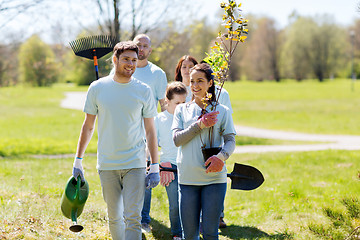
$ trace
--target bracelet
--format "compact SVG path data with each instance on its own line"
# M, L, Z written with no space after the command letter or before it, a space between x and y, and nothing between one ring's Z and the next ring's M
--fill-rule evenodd
M76 157L76 159L82 160L84 158Z

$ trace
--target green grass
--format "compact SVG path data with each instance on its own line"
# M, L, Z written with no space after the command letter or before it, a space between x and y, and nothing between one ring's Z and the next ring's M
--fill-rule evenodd
M280 83L272 82L226 82L224 86L229 92L234 113L233 115L235 123L255 127L313 133L332 134L351 134L360 135L360 125L358 124L360 120L360 81L357 81L354 86L355 91L351 91L351 84L350 80L337 80L321 83L314 81L306 81L302 82L286 81Z
M227 163L228 172L232 171L234 161L251 165L261 170L265 178L264 184L259 188L253 191L245 191L231 190L229 185L225 201L225 217L228 227L220 232L221 239L317 239L307 228L309 223L328 223L322 211L324 207L341 207L340 201L344 196L353 197L358 196L360 189L358 174L360 163L358 159L360 151L321 151L317 152L289 153L254 154L234 154ZM83 212L77 221L86 228L79 235L68 231L71 221L62 216L60 209L61 196L67 180L71 174L73 158L56 159L43 159L17 158L0 160L1 164L0 179L7 179L0 182L0 235L6 239L110 239L106 218L106 206L103 200L98 175L95 168L96 164L96 157L87 157L84 162L84 166L90 187L90 195ZM151 213L153 232L145 235L146 239L169 239L170 234L168 214L168 205L164 188L160 186L154 188Z
M95 169L97 159L92 153L96 152L97 133L95 134L88 148L84 163L87 178L91 188L90 196L79 222L85 226L85 230L79 234L71 233L68 229L71 223L60 213L60 200L65 184L71 173L73 159L57 157L33 158L32 154L62 154L75 152L84 113L77 110L63 109L59 107L65 91L86 91L88 87L76 87L68 85L56 85L51 88L0 88L0 157L0 189L0 239L110 239L106 218L106 206L102 198L98 175ZM232 169L233 162L238 162L254 166L262 171L266 179L264 184L255 191L244 191L228 190L225 201L225 219L229 227L221 231L220 239L318 239L308 231L308 224L313 223L327 224L328 220L322 212L325 207L341 208L340 199L357 196L360 189L358 173L360 168L359 151L330 151L283 153L249 154L234 154L227 163L229 173ZM331 82L319 83L314 81L273 83L238 82L234 83L227 82L224 87L229 91L234 111L234 123L263 128L326 134L360 134L360 84L356 81L354 93L350 90L350 80L337 80ZM153 234L145 234L144 239L169 239L169 224L167 202L164 188L158 186L154 191L151 211ZM303 142L294 142L244 137L237 136L237 145L299 144Z
M355 91L351 91L349 80L337 80L329 82L321 83L313 81L307 81L299 83L292 81L279 83L269 82L260 83L252 82L225 82L225 88L229 91L234 111L234 123L257 127L304 132L328 134L360 134L360 93L360 82L356 82ZM78 87L71 85L59 84L49 88L30 88L18 87L0 88L0 124L1 128L0 149L0 156L11 156L31 154L62 154L75 152L80 129L85 114L78 110L62 109L59 105L64 96L64 91L86 91L88 87ZM279 141L238 137L237 145L254 144L298 144L295 142ZM96 152L97 133L87 149L88 154Z
M24 88L20 87L14 88L0 88L0 113L0 124L1 128L0 149L0 156L6 156L30 154L55 154L75 152L76 146L84 116L83 112L67 109L62 109L59 105L64 96L64 91L86 91L87 88L81 87L67 87L65 84L60 86L51 88ZM96 152L96 140L97 136L95 133L94 140L89 144L88 152Z
M319 144L319 142L305 141L282 140L274 139L257 138L245 136L235 136L236 145L238 146L243 145L288 145L307 144Z

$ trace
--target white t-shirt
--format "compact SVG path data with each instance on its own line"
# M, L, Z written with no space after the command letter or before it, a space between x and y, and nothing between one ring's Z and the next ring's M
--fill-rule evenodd
M201 131L201 138L200 140L200 134L196 136L189 142L179 147L177 162L179 181L180 184L191 185L204 185L218 183L225 183L227 180L227 171L225 165L222 171L215 173L206 173L205 163L201 149L203 145L201 140L206 144L206 148L210 146L209 137L209 128L206 128ZM221 147L223 143L223 139L222 135L231 134L236 134L230 110L226 106L219 104L215 110L220 112L217 117L218 121L214 126L213 137L213 147ZM175 110L173 123L172 126L172 130L177 129L185 129L198 120L198 118L201 114L201 108L193 101L191 102L178 105ZM208 106L206 110L210 112L210 106Z
M114 170L136 168L146 167L145 156L145 147L143 125L143 118L149 118L157 116L157 112L150 87L143 83L133 78L127 83L122 84L113 80L113 76L108 76L93 82L89 87L83 112L98 116L98 148L97 155L98 159L97 166L97 170Z
M160 112L155 118L155 126L157 130L157 133L158 143L161 148L160 155L160 162L169 162L175 165L176 165L176 160L178 149L175 145L172 136L171 125L172 127L173 117L174 115L169 113L166 109L164 112Z
M225 88L222 88L219 98L219 103L228 107L231 113L233 113L233 112L230 100L229 94ZM220 86L216 85L215 88L215 93L217 97L218 95L218 93L220 89Z
M137 67L133 75L133 77L147 84L151 88L156 106L157 106L158 101L165 98L165 93L167 85L167 80L165 72L160 68L154 64L150 62L149 61L146 67L140 68Z
M187 91L186 102L188 102L192 101L192 96L191 87L190 86L186 86Z
M222 88L221 94L220 94L218 102L228 107L231 112L232 114L233 112L230 100L229 94L225 88ZM192 95L191 88L190 86L186 86L187 92L186 102L190 102L192 99ZM217 98L218 94L220 87L219 85L215 85L215 94Z

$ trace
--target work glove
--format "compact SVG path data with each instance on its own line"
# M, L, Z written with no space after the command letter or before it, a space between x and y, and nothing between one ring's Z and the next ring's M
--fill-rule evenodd
M206 170L206 173L213 172L218 172L222 171L223 167L225 163L224 162L225 158L223 154L220 152L219 154L211 156L211 157L207 159L206 163L205 161L205 166L208 166Z
M169 185L175 178L175 176L173 172L167 171L160 171L160 184L163 186L169 186ZM170 162L163 162L165 163L161 163L160 166L161 167L171 168L172 166Z
M217 110L216 112L212 112L204 114L204 115L199 119L198 124L201 129L206 128L208 128L214 126L218 120L217 117L217 116L219 113Z
M148 172L145 179L145 185L147 189L153 188L157 186L158 185L160 181L159 168L159 164L157 163L152 163Z
M74 161L72 174L75 179L77 180L78 176L82 177L81 178L81 181L85 183L84 172L82 165L82 160L84 159L77 157L75 157Z

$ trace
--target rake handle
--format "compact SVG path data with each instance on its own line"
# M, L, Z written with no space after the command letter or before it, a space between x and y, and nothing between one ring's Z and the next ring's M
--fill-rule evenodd
M98 63L97 58L96 51L97 50L93 49L93 57L95 70L96 76L97 81L99 79L98 68Z

